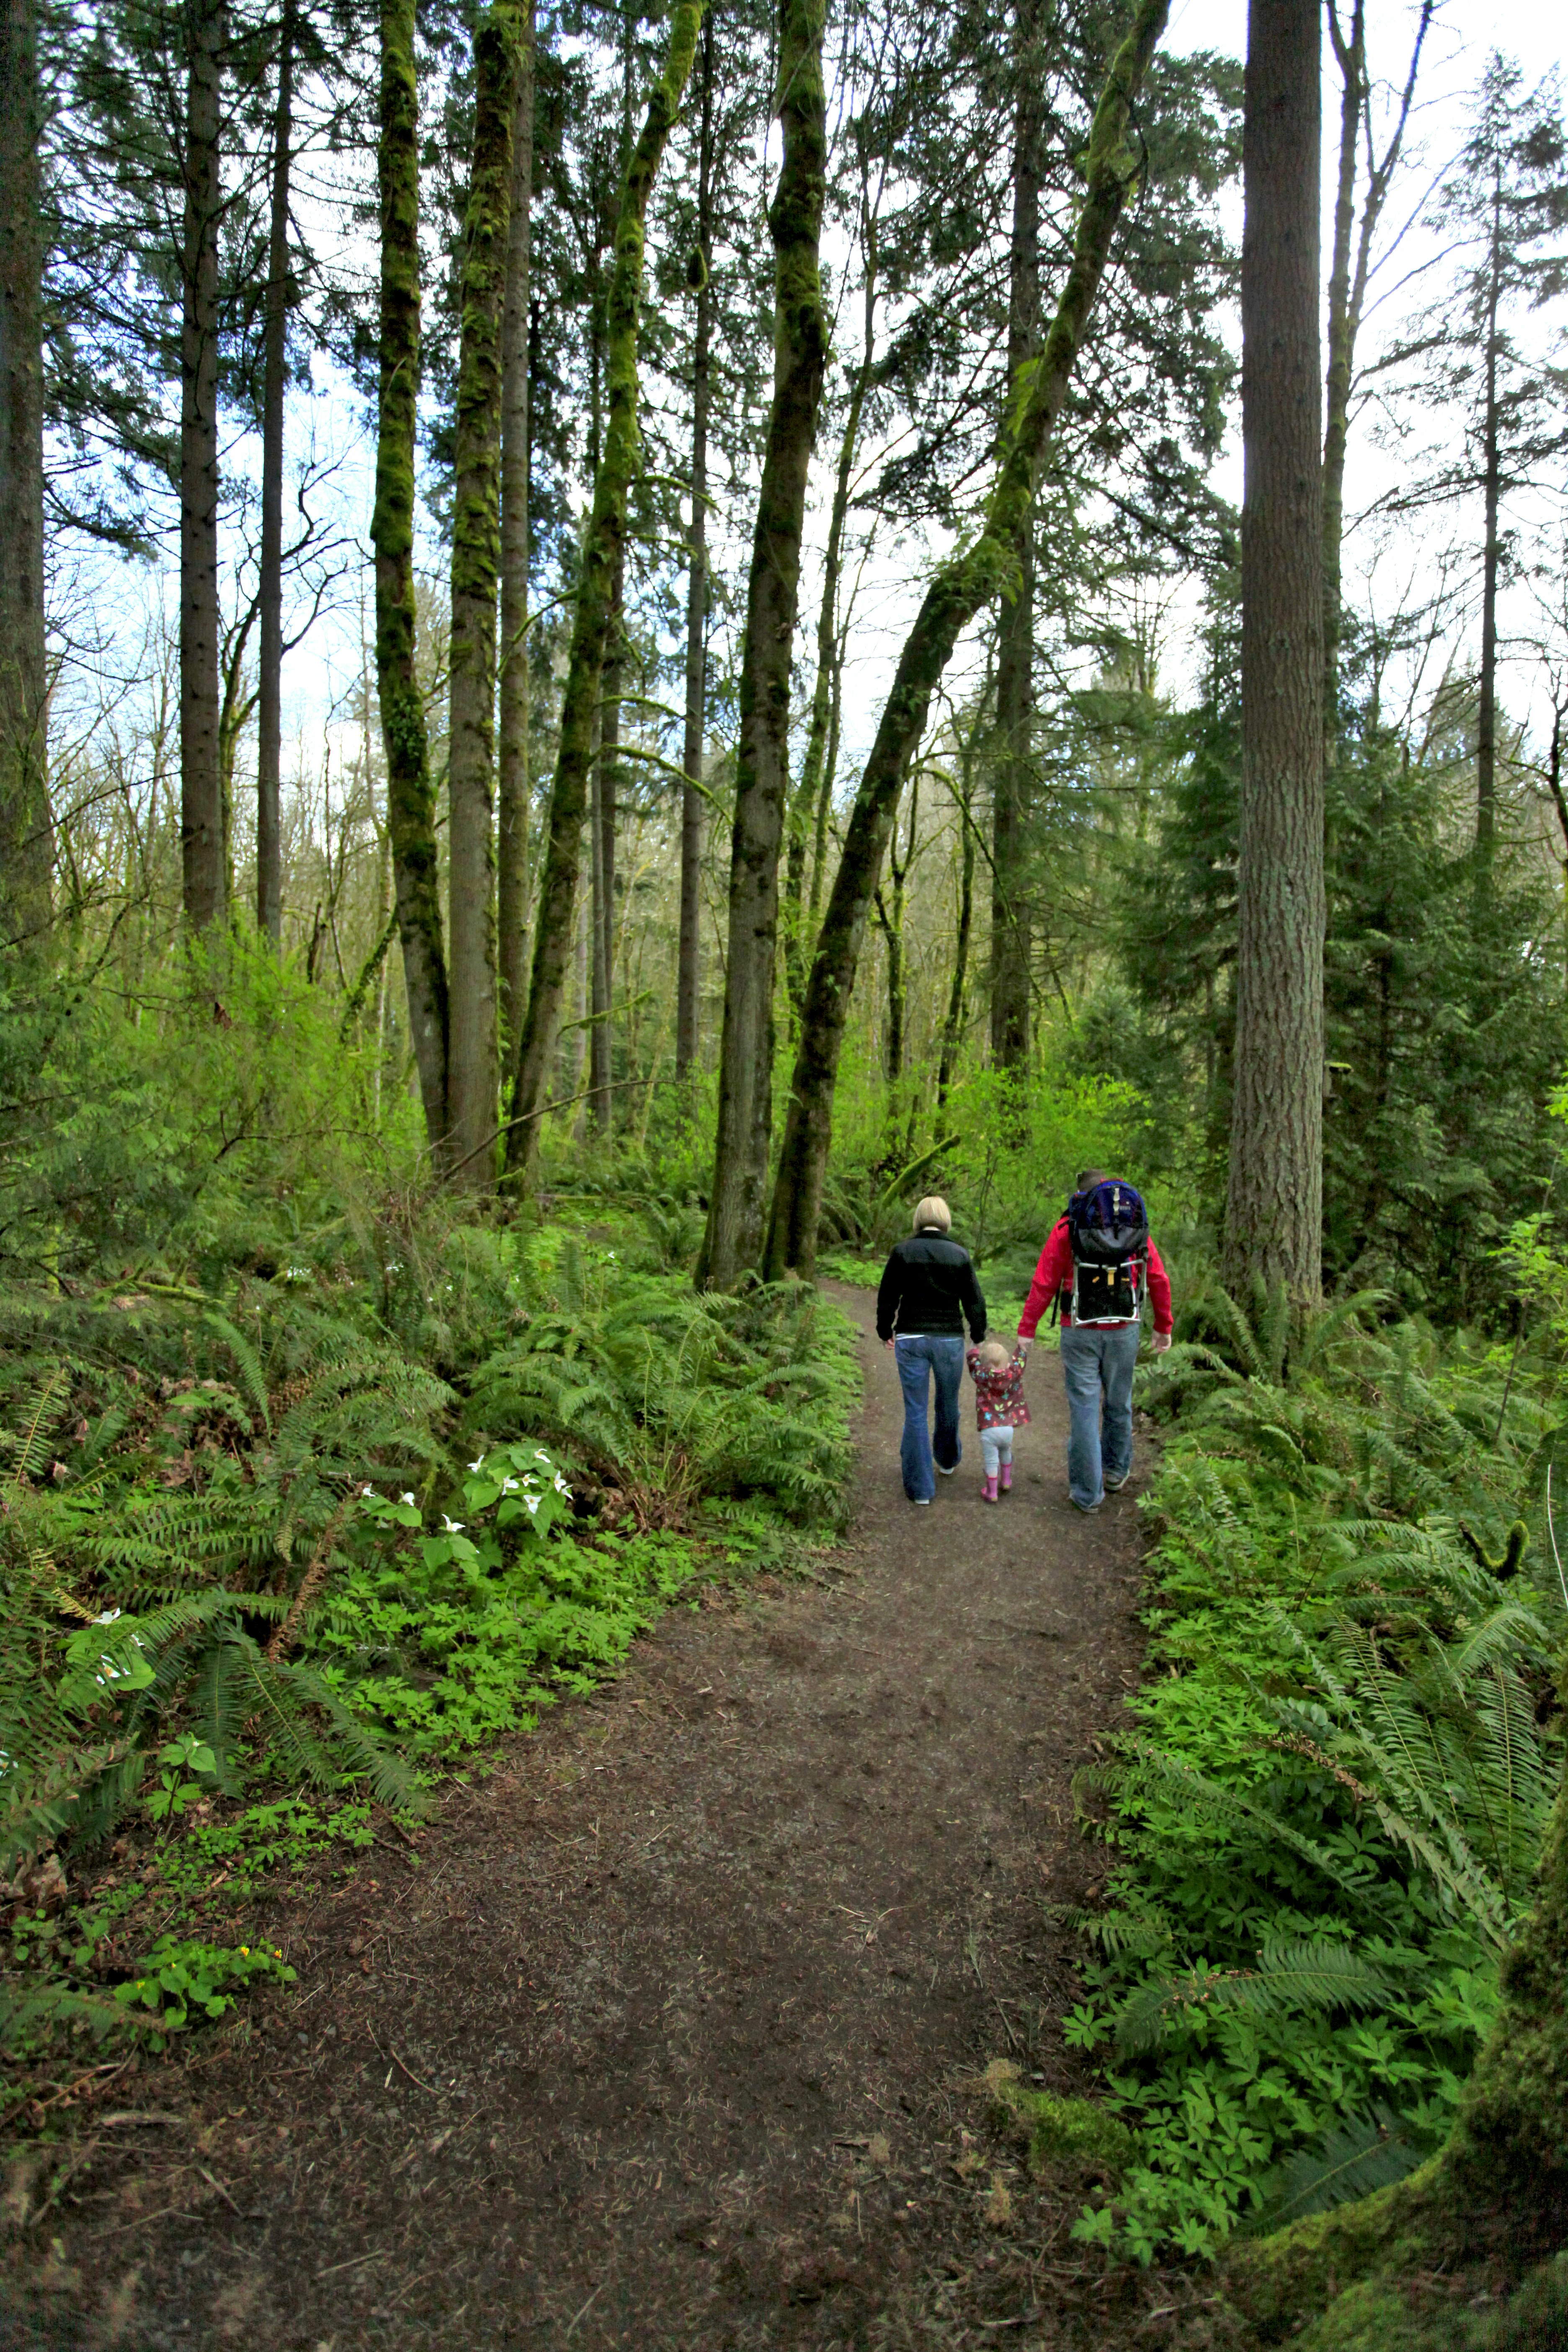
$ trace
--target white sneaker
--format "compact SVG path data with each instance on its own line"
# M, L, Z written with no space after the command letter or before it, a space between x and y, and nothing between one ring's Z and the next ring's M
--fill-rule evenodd
M1130 1470L1120 1478L1114 1478L1108 1475L1103 1478L1103 1487L1108 1494L1121 1491L1129 1482L1131 1474Z
M930 1507L931 1498L920 1497L921 1498L910 1498L915 1507Z
M940 1465L936 1465L937 1475L951 1477L957 1475L957 1465L948 1469Z

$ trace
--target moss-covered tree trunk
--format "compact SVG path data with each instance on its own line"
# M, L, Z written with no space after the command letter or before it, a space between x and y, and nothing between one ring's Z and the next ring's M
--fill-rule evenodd
M525 1005L531 677L527 635L530 563L530 341L531 276L531 222L536 45L534 0L521 0L512 141L512 175L502 334L500 653L499 679L498 908L501 1032L506 1049L515 1049Z
M1036 572L1033 509L1016 536L1015 576L1002 594L997 676L997 719L993 792L991 976L991 1055L994 1066L1020 1073L1027 1065L1030 1035L1031 929L1029 916L1028 819L1033 795L1033 738ZM1016 11L1014 68L1016 86L1009 291L1008 349L1010 378L1016 383L1037 352L1040 319L1039 247L1044 62L1040 55L1041 0L1020 0Z
M816 662L805 751L793 809L787 854L784 914L786 980L796 1022L804 1007L809 953L825 888L826 849L837 747L836 719L840 706L843 647L837 615L844 537L862 414L874 367L879 258L877 216L869 203L868 164L862 156L862 199L865 280L862 298L862 351L852 382L837 458L816 630ZM806 896L807 850L813 852L809 901Z
M381 238L377 461L372 536L375 560L376 674L387 774L388 823L410 1027L428 1141L440 1155L447 1137L447 979L437 887L437 853L426 715L415 666L416 620L413 567L416 403L420 371L417 121L414 0L381 0L378 181Z
M50 908L50 834L46 758L47 682L44 586L41 293L43 247L38 150L42 116L33 0L0 0L0 950L38 944L47 929Z
M191 926L202 930L223 916L226 903L226 868L220 747L218 529L219 472L217 425L218 247L223 205L220 163L221 77L226 28L222 0L186 0L186 103L183 160L184 215L182 247L180 576L181 821L184 908Z
M1088 177L1068 275L1041 353L1013 389L1001 436L996 475L974 541L938 569L902 650L857 795L811 972L763 1260L767 1275L812 1274L840 1048L869 908L905 774L924 734L931 700L963 631L1012 578L1017 533L1031 510L1047 450L1138 163L1127 142L1128 121L1166 19L1169 0L1140 0L1132 27L1116 52L1094 116L1088 152Z
M522 1027L508 1139L507 1169L527 1182L534 1168L566 972L574 934L582 831L587 800L594 730L616 576L625 541L627 496L638 463L638 330L647 210L657 171L690 71L702 13L700 0L679 0L673 11L665 63L628 165L616 226L614 270L607 305L609 409L604 452L595 471L593 507L584 544L549 819L549 836L539 893L530 998Z
M768 220L775 256L774 380L753 541L739 695L739 729L717 1133L707 1228L697 1267L698 1285L727 1287L760 1257L772 1136L772 1076L780 856L788 786L789 694L805 499L828 343L818 260L826 163L826 106L821 60L825 0L780 0L777 110L783 128L783 163Z
M617 789L626 645L623 614L624 565L616 573L603 676L598 756L592 770L592 968L590 1052L590 1113L595 1129L607 1136L614 1126L613 1062L614 914Z
M700 869L704 825L704 802L701 788L706 707L707 557L706 492L712 297L710 282L713 152L713 23L710 12L703 23L695 265L698 280L692 359L691 521L689 537L682 772L680 877L677 988L676 1076L686 1082L696 1065L699 1049L700 966Z
M285 0L279 26L267 281L265 297L261 531L258 592L260 641L258 698L257 863L257 920L260 934L277 945L281 933L281 838L280 808L282 621L282 544L287 345L290 289L289 237L296 20L292 0Z
M494 832L494 735L497 605L500 557L500 460L503 372L501 330L509 257L518 21L515 0L496 0L480 19L475 37L476 101L473 159L462 247L452 550L449 766L449 883L450 1009L448 1055L448 1118L452 1163L466 1186L483 1190L494 1178L499 1081L498 980Z

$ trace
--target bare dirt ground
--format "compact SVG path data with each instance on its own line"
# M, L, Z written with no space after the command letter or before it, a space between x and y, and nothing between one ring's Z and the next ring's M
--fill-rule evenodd
M9 2341L89 2347L541 2347L541 2352L763 2352L763 2347L1157 2347L1197 2316L1202 2286L1088 2260L1068 2234L1087 2187L1082 2176L1035 2182L978 2081L998 2056L1050 2087L1083 2089L1058 2025L1073 1997L1073 1944L1046 1906L1093 1898L1104 1855L1075 1825L1069 1780L1116 1727L1142 1653L1134 1486L1086 1520L1065 1499L1065 1412L1055 1359L1036 1358L1013 1496L983 1506L976 1441L928 1511L905 1503L897 1464L900 1399L891 1359L876 1345L866 1293L837 1293L868 1335L855 1528L824 1578L669 1613L594 1701L564 1706L407 1846L389 1838L350 1875L265 1921L300 1973L293 1996L115 2088L131 2120L84 2119L81 2162L28 2239L47 2245L42 2273L14 2272Z

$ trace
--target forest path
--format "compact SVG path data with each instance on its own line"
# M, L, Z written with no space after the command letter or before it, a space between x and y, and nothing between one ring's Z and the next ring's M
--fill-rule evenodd
M1071 1997L1071 1941L1043 1920L1042 1903L1078 1898L1102 1865L1073 1827L1069 1778L1114 1727L1141 1656L1135 1485L1087 1520L1065 1498L1065 1408L1055 1358L1036 1357L1013 1496L985 1507L968 1394L964 1464L926 1511L904 1501L896 1454L901 1412L893 1360L876 1343L868 1293L834 1289L866 1337L855 1526L826 1586L802 1581L695 1612L673 1609L593 1701L565 1705L421 1833L422 1865L388 1840L346 1881L271 1917L300 1980L256 2036L161 2070L130 2104L184 2107L190 2130L111 2134L59 2217L61 2280L93 2346L362 2347L536 2346L544 2352L849 2346L1162 2344L1155 2282L1080 2263L1067 2233L1083 2181L1037 2188L988 2123L977 2070L1011 2049L1039 2080L1079 2088L1056 2021Z

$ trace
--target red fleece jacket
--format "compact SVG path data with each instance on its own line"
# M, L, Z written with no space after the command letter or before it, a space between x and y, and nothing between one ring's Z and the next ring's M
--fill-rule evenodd
M1066 1287L1070 1295L1073 1273L1073 1261L1068 1220L1064 1215L1053 1228L1039 1259L1025 1309L1018 1327L1019 1339L1032 1339L1054 1296ZM1153 1311L1154 1328L1161 1333L1169 1333L1173 1327L1170 1281L1152 1240L1147 1245L1147 1286ZM1072 1320L1066 1301L1061 1312L1061 1327L1068 1328ZM1085 1325L1089 1328L1108 1328L1102 1325Z

